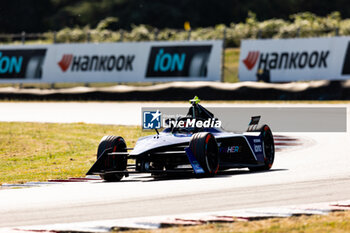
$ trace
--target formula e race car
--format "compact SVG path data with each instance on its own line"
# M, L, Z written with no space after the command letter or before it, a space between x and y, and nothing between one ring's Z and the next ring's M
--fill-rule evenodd
M269 170L274 162L274 155L275 151L273 135L268 125L257 127L260 120L260 116L256 116L252 117L246 132L240 134L231 132L224 131L221 127L217 127L219 120L215 118L211 112L199 104L199 100L196 96L194 99L190 100L191 106L186 116L178 119L168 119L169 127L167 127L161 132L154 135L139 138L134 148L128 148L126 143L121 136L104 136L99 144L97 152L97 160L86 174L89 175L100 175L101 178L107 181L120 181L124 176L128 176L131 173L150 173L154 176L175 173L191 173L197 176L213 176L220 170L225 170L233 168L248 168L252 171Z

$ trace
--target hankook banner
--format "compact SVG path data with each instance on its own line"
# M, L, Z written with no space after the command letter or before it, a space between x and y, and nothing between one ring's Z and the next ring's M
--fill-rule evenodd
M5 46L0 46L0 82L45 82L49 83L70 82L156 82L179 81L219 81L221 76L221 67L222 41L209 41L157 42L111 43L105 43L97 44L91 43L69 44L37 45Z
M310 80L344 80L350 78L350 37L329 37L325 38L283 39L242 40L241 46L239 64L239 79L242 81L257 81L261 80L275 82L284 82Z

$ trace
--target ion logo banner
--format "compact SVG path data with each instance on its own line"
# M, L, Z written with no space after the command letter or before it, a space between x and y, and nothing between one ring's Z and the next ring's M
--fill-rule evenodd
M259 81L258 73L268 75L267 80L274 82L284 82L304 80L342 80L347 79L344 75L350 74L350 51L347 53L350 37L335 37L333 38L320 38L292 39L246 40L242 41L241 46L239 68L239 77L241 81ZM347 59L344 55L347 54Z
M42 76L42 67L46 53L46 49L0 49L0 78L3 79L14 78L25 79L40 79Z
M208 63L212 47L211 45L201 46L190 46L152 46L148 62L146 77L207 77L208 71Z

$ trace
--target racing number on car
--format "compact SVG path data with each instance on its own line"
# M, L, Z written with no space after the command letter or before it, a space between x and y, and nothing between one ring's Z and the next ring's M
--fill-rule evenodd
M256 153L261 152L262 152L262 146L260 145L255 145L254 143L254 150Z

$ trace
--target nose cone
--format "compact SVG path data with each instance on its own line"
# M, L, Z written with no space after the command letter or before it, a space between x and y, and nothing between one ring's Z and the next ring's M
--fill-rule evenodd
M175 136L172 134L160 134L158 135L153 135L140 138L139 139L136 144L133 150L130 154L131 155L136 155L141 154L150 150L162 147L167 146L175 145L180 143L189 142L191 136L183 137L179 137Z

